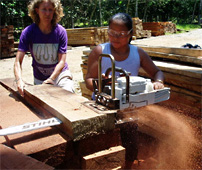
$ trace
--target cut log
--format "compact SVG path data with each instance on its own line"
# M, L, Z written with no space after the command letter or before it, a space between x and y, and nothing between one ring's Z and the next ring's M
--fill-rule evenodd
M24 99L31 105L41 111L41 106L48 112L54 116L58 118L63 122L60 129L69 136L75 141L97 134L102 133L115 128L115 123L114 125L115 117L115 111L110 111L103 114L99 114L92 110L82 104L88 100L82 96L71 93L61 88L50 85L38 85L34 86L29 86L24 89L25 94ZM8 88L12 88L14 80L9 79L1 80L1 83L6 84Z

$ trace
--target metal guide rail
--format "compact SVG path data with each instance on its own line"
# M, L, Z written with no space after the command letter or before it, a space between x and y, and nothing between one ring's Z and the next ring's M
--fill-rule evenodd
M63 122L62 121L55 117L53 117L48 119L44 119L34 122L26 123L22 125L14 126L9 127L4 129L0 129L0 136L12 135L13 134L25 132L34 130L43 128L52 126L59 125Z

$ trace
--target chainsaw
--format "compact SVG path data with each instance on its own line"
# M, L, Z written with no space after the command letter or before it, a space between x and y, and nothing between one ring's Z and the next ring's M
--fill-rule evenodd
M93 86L95 95L95 99L96 103L100 104L110 109L120 109L120 110L131 107L131 108L135 108L144 106L156 103L167 100L170 98L170 88L166 87L162 89L155 90L153 89L153 85L151 81L151 79L144 78L139 76L130 76L130 73L123 69L118 67L115 67L115 61L113 56L109 54L102 54L99 56L98 67L98 79L94 79L93 82ZM101 63L103 57L107 57L111 59L112 66L106 70L105 75L106 79L102 79L102 67ZM119 72L121 76L117 77L115 76L115 72ZM111 77L109 77L109 76L111 72Z
M111 110L116 109L121 110L127 108L133 108L145 106L150 104L157 103L163 101L168 100L170 96L170 88L166 87L163 89L154 90L150 79L146 79L142 77L136 76L130 76L130 73L122 69L115 66L115 61L112 55L105 54L101 54L98 61L99 65L98 70L98 79L93 79L93 84L95 96L95 104L93 104L93 109L95 107L103 112L107 110ZM55 117L47 119L43 119L36 122L24 123L26 124L16 126L12 126L4 129L0 129L0 136L12 135L13 134L25 132L47 127L54 126L62 124L61 120ZM102 57L108 57L111 59L112 67L107 69L106 74L105 72L106 79L102 79L102 75L101 64ZM120 73L120 77L115 77L115 71ZM112 74L110 78L109 77L110 71Z

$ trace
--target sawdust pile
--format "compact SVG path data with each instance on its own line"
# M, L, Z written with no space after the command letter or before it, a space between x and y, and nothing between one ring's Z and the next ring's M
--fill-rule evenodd
M137 110L138 117L139 131L148 135L152 137L156 140L155 145L154 143L150 145L145 143L139 146L141 151L141 147L147 150L145 152L147 157L144 158L145 160L139 168L144 170L144 165L148 164L145 168L160 169L202 169L202 157L201 159L202 152L201 137L200 131L197 130L192 123L189 118L177 112L171 111L167 109L157 105L150 105ZM149 150L152 150L152 154L149 154ZM150 147L144 148L147 144ZM137 119L137 115L135 115L135 119ZM146 142L151 142L150 140ZM141 159L141 157L138 158Z

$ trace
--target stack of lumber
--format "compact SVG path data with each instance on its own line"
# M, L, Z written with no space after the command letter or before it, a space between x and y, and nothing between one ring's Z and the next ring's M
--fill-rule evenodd
M109 40L108 35L107 30L108 32L108 27L99 27L95 28L95 45L96 45L110 41Z
M144 22L143 25L143 29L146 30L151 30L152 37L153 36L165 35L166 32L173 33L175 33L177 29L176 30L176 25L174 23L170 22Z
M133 23L133 27L134 35L137 39L140 38L147 38L151 37L151 30L145 30L143 29L142 20L141 20L138 18L132 18Z
M107 27L88 27L86 28L80 28L70 29L66 29L68 36L68 45L73 46L86 45L90 46L91 45L97 45L101 43L107 42L108 40Z
M146 51L150 56L158 67L163 71L166 79L165 80L166 84L170 87L171 87L171 95L175 95L180 96L190 103L192 103L192 106L196 113L200 113L201 111L201 98L202 100L201 92L202 86L201 82L202 74L202 67L201 69L202 61L202 50L194 49L174 48L162 47L158 47L138 46L140 47ZM142 69L141 68L139 74L142 76L148 77L147 73Z
M68 45L71 46L78 46L83 45L92 46L107 42L109 41L107 30L108 30L108 27L87 27L85 28L80 28L70 29L66 29L68 36ZM132 18L133 22L133 28L134 32L133 35L133 39L140 38L147 38L151 37L151 30L147 30L143 29L142 20L141 20L138 18Z
M192 103L191 107L198 113L201 111L201 95L202 83L201 85L202 71L201 67L202 63L202 50L193 49L175 48L161 47L157 47L139 46L147 52L152 58L154 62L164 73L166 79L165 80L166 86L171 87L171 96L174 95L180 96L190 102L188 104ZM87 64L88 56L91 50L83 52L84 56L82 56L83 63L81 65L84 77L87 72ZM85 83L82 81L81 86L82 96L88 96L90 92L89 90L86 90ZM145 77L149 77L143 69L140 68L139 75Z
M162 22L162 23L164 26L164 31L170 33L176 33L177 31L176 24L173 23L169 21L170 22Z
M87 75L88 63L88 55L89 55L91 50L87 51L83 51L82 62L81 66L83 74L83 78L85 81L86 73ZM80 82L80 86L82 95L83 96L89 99L91 99L92 93L89 89L87 89L85 82Z
M144 22L143 25L143 29L146 30L151 30L152 37L153 36L165 35L164 26L161 22Z
M0 45L0 58L4 58L11 57L15 55L14 46L14 37L13 32L14 34L14 29L13 25L8 25L10 26L0 26L1 31L0 40L1 38Z

